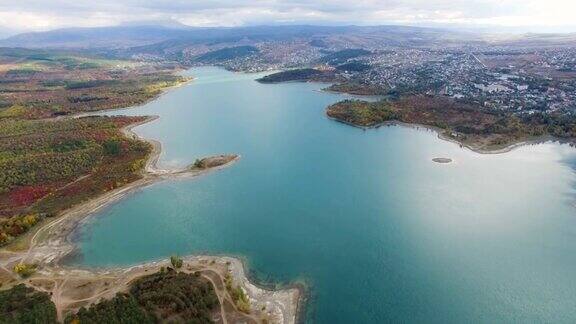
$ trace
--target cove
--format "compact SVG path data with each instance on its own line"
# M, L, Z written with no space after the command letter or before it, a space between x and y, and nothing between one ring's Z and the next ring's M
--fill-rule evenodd
M437 322L446 323L479 322L576 322L576 216L576 150L566 145L550 143L520 147L506 154L478 154L437 138L433 131L396 126L363 131L328 119L324 114L325 107L344 96L318 91L326 85L307 83L264 85L254 81L259 75L231 73L218 68L194 68L186 73L196 78L192 83L174 90L141 107L116 113L134 115L160 115L158 120L135 129L140 135L163 142L160 166L172 167L183 166L201 157L225 153L241 154L241 160L227 169L200 178L163 182L140 190L97 213L79 228L75 235L80 255L72 261L76 265L96 267L128 265L166 257L172 254L225 254L243 257L258 280L287 283L304 280L311 292L305 321L319 323ZM441 164L431 161L438 156L451 158L453 163Z

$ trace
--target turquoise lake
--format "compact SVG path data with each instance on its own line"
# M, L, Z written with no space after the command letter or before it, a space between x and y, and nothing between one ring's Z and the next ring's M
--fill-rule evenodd
M576 150L566 145L550 143L521 147L505 154L481 155L439 139L433 131L396 126L363 131L328 119L323 113L326 106L346 97L318 91L326 85L306 83L263 85L254 81L257 75L231 73L217 68L198 68L185 72L197 80L138 108L116 112L129 115L160 115L160 119L135 129L137 133L163 142L162 167L182 167L201 157L224 153L239 153L243 158L233 166L200 178L162 182L140 190L95 214L76 233L80 254L73 262L78 265L103 267L133 264L167 257L172 254L223 254L243 257L257 280L287 283L301 280L310 286L307 321L318 323L363 323L408 322L447 323L480 322L486 323L535 322L576 323ZM433 157L449 157L455 161L449 165L431 162Z

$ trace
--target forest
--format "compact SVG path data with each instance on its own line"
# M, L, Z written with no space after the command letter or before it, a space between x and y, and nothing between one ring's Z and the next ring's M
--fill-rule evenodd
M57 323L56 308L50 299L50 296L46 293L37 291L22 284L19 284L7 290L0 291L0 324L40 323L45 324Z
M142 324L153 323L194 323L198 324L213 323L212 315L218 308L219 302L213 287L209 281L197 274L178 272L170 268L136 279L130 286L129 291L117 294L114 298L101 301L86 308L82 307L77 312L66 315L64 323L138 323ZM0 324L57 323L56 309L48 293L38 291L23 284L19 284L9 289L0 292Z
M376 86L355 82L346 81L348 82L336 83L331 85L324 90L330 91L349 94L358 95L366 95L370 96L377 95L383 96L388 94L388 90Z
M289 70L271 74L258 79L258 82L265 83L275 83L295 81L305 81L328 82L333 82L335 79L335 75L333 71L324 71L316 69L308 68L298 69Z

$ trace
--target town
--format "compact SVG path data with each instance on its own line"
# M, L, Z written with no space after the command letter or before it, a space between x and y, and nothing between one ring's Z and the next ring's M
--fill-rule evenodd
M476 46L466 45L441 48L437 46L428 48L388 46L365 47L359 55L344 55L338 59L327 61L323 58L341 53L360 50L341 47L355 44L339 44L333 47L307 40L293 40L280 42L265 42L253 45L259 50L250 55L222 60L216 63L234 71L255 72L311 67L322 70L333 70L348 82L380 89L379 93L387 93L391 95L414 94L440 95L479 105L486 108L514 112L519 114L548 113L554 112L576 114L576 48L519 48L507 46Z

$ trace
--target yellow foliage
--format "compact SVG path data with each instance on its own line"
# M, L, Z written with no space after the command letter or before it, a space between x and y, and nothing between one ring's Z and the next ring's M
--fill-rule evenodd
M19 275L24 278L31 276L36 270L37 266L33 264L19 263L18 264L14 266L13 271Z
M20 105L14 105L4 110L0 110L0 118L18 117L24 115L25 111L24 107Z
M23 225L24 225L29 228L35 225L38 221L38 216L34 214L31 214L24 216L22 220Z
M136 160L132 163L131 168L132 172L135 172L140 170L144 168L145 164L145 160L143 159L139 159L137 160Z
M244 299L240 299L236 301L236 305L239 311L246 313L250 313L250 305L249 301L243 300Z
M145 86L144 90L148 93L151 94L155 94L167 88L175 86L180 84L186 81L187 80L177 80L173 81L163 81L157 82L153 84Z

